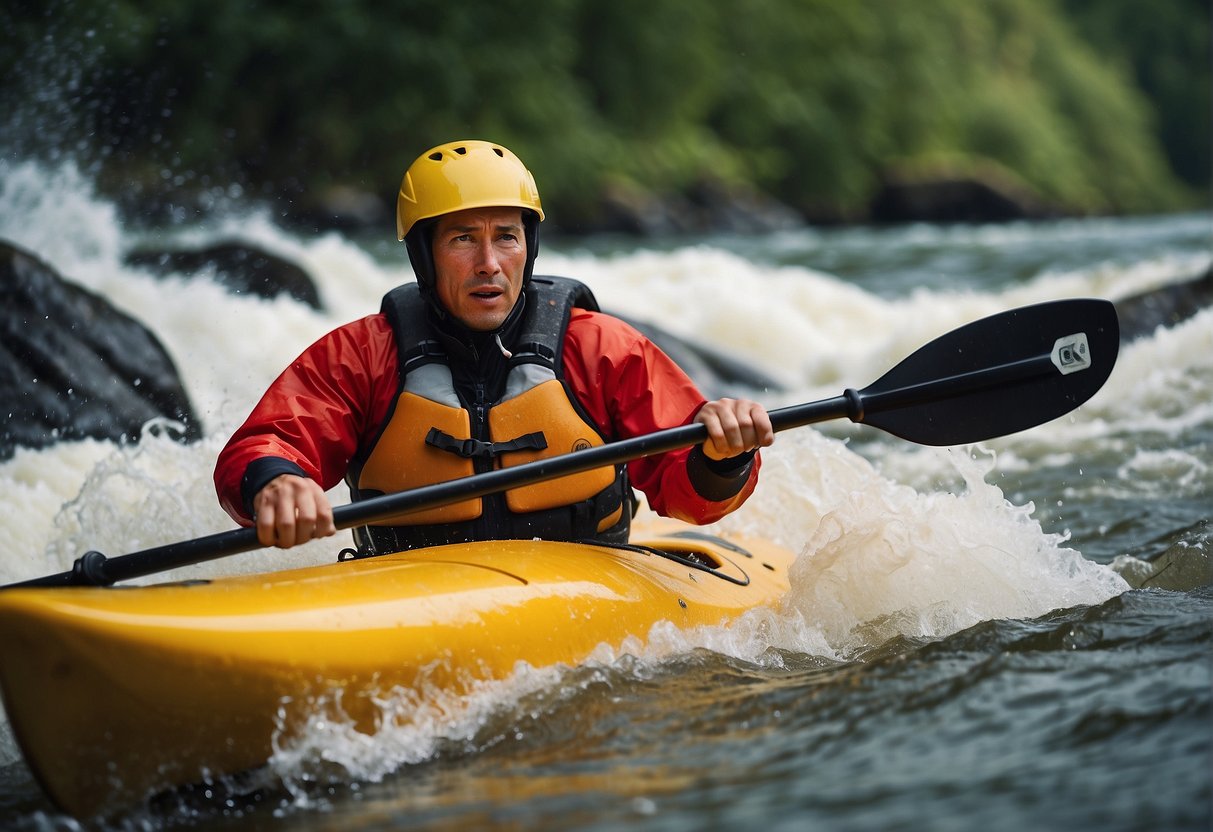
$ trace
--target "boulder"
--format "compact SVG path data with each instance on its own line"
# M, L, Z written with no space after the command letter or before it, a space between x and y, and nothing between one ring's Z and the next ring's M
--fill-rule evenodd
M1211 523L1208 519L1201 519L1186 529L1178 530L1170 535L1167 548L1154 556L1143 559L1129 555L1118 556L1111 565L1134 589L1151 588L1180 592L1188 592L1213 585L1213 539L1210 535Z
M716 348L674 334L653 323L614 313L608 313L625 321L642 333L680 366L710 400L729 395L751 397L757 394L780 392L785 389L781 383L761 370Z
M144 326L96 294L64 280L55 270L25 251L0 240L0 402L4 402L3 426L0 430L0 459L10 458L17 447L42 448L64 439L98 438L119 441L137 441L148 421L164 416L183 425L178 438L188 441L199 439L202 431L172 360L157 338Z
M1203 309L1213 305L1213 264L1200 277L1167 285L1121 299L1115 303L1120 322L1121 340L1126 342L1151 334L1159 327L1171 327L1193 316Z
M310 189L293 201L286 218L294 225L308 228L314 232L333 229L345 231L373 230L385 233L394 228L394 206L390 206L379 195L350 186L336 185L317 192Z
M692 184L681 193L658 193L630 180L619 180L607 184L591 218L581 225L574 223L566 229L577 232L618 233L651 237L660 236L715 233L736 234L767 233L803 226L803 219L790 208L751 188L705 179Z
M990 164L918 169L893 169L886 172L869 205L870 220L877 223L929 222L934 223L991 223L1048 217L1054 213L1028 186L1007 172Z
M161 277L176 274L191 276L207 270L213 270L216 280L237 293L243 292L266 298L273 298L284 293L316 310L323 308L314 282L305 270L293 263L253 245L229 240L199 249L179 249L175 250L143 249L130 252L123 258L127 264L150 272Z

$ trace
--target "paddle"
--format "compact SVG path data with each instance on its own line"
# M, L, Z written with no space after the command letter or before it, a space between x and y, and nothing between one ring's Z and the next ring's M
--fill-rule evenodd
M770 411L775 431L844 417L920 444L947 445L971 443L1027 429L1070 412L1094 395L1110 375L1119 350L1119 327L1114 305L1102 299L1072 299L1039 304L1006 311L961 327L926 344L864 390L847 389L841 396ZM708 437L705 426L695 423L547 459L349 504L333 511L337 529L346 529L603 466L617 464L702 443ZM0 588L103 585L261 548L254 529L242 528L112 558L91 550L79 558L71 571L8 585Z

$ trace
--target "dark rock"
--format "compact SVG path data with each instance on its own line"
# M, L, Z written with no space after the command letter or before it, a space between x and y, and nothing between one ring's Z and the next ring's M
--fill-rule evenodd
M791 208L752 188L728 184L716 179L701 179L689 189L688 198L696 210L700 225L704 231L744 234L760 234L800 227L804 224L802 218Z
M124 259L127 264L150 271L159 276L175 274L193 275L208 270L213 270L217 281L238 293L245 292L261 297L270 298L285 294L318 310L322 308L318 291L311 277L297 265L252 245L234 242L223 242L201 249L179 250L139 250L128 253Z
M394 206L390 206L377 194L347 186L335 186L321 192L318 196L289 211L289 219L296 224L312 226L318 230L356 231L378 229L387 234L394 230Z
M1121 340L1126 342L1151 334L1159 327L1171 327L1191 317L1203 309L1213 305L1213 264L1201 276L1188 281L1168 285L1119 300L1115 304L1120 322Z
M1201 519L1188 528L1176 530L1155 543L1168 545L1165 549L1153 556L1144 555L1144 559L1128 556L1118 557L1111 566L1134 588L1150 588L1181 592L1186 592L1213 585L1213 539L1210 519Z
M587 219L585 223L568 225L569 230L576 232L598 232L650 236L675 235L689 232L690 226L682 220L686 213L671 209L670 201L660 199L648 190L626 184L617 184L606 187L595 216Z
M11 457L17 447L42 448L64 439L94 438L136 442L146 422L162 416L185 425L179 438L188 441L199 439L202 431L171 359L156 337L139 322L111 306L104 298L62 279L53 269L27 252L0 241L0 401L4 427L0 431L0 459Z
M765 233L803 226L803 220L790 208L767 196L746 187L729 185L715 180L701 180L682 193L659 194L630 181L615 182L604 189L596 214L580 227L572 226L569 230L628 234L644 236L662 236L711 233Z
M710 400L726 396L749 396L765 392L779 392L784 389L782 384L762 371L717 349L674 334L654 324L614 313L610 313L636 328L678 364Z
M1002 222L1051 216L1049 208L1024 185L995 171L946 170L930 173L915 173L889 172L870 202L870 220L877 223L927 222L942 223L975 223Z

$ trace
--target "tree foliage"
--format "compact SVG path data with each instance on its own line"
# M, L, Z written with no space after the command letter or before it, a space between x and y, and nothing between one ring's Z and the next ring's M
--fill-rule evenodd
M427 146L458 137L487 137L512 146L536 172L546 203L574 222L591 220L603 189L619 181L657 192L679 192L705 179L757 188L819 219L861 218L881 178L903 171L995 169L1074 213L1152 211L1182 206L1208 184L1208 19L1201 0L1158 0L1145 14L1134 0L931 0L921 3L819 0L557 0L456 4L419 0L227 4L191 0L17 1L3 11L7 41L0 50L0 101L9 113L8 153L76 155L95 164L102 181L146 187L207 187L235 181L260 193L297 200L341 184L390 196L404 167ZM1194 113L1204 113L1203 133L1190 127Z

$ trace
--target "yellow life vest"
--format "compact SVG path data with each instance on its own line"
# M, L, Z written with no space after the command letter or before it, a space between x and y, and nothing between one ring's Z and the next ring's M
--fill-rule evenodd
M435 338L426 316L426 303L415 283L402 286L385 296L383 309L396 335L400 372L400 392L374 444L353 463L347 481L354 499L414 489L502 467L509 467L600 445L605 440L569 391L560 374L561 346L573 306L597 310L593 296L582 283L564 278L533 276L527 285L521 329L508 362L504 390L494 402L463 402L454 382L449 357ZM360 550L376 553L477 539L546 539L626 542L632 507L625 466L604 467L506 491L503 497L490 496L403 515L356 531Z

